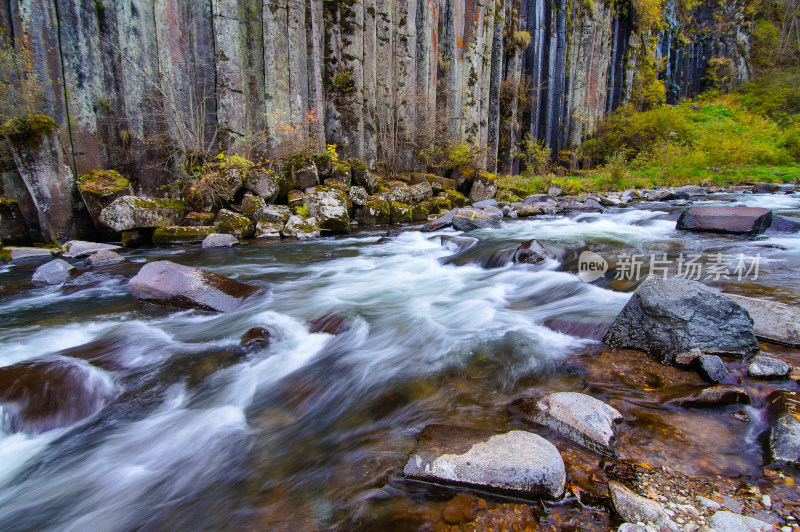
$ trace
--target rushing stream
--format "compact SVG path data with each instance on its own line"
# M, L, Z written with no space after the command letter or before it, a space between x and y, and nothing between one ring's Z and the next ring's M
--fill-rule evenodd
M757 435L763 430L763 403L746 408L743 416L684 413L658 405L658 393L671 385L659 371L636 369L636 354L613 355L596 340L625 304L635 283L608 276L588 285L576 276L579 253L589 249L614 262L624 253L761 255L758 279L704 281L723 290L800 305L800 234L767 234L757 238L681 233L674 229L680 206L661 202L591 214L517 220L466 235L478 240L441 239L455 232L422 233L411 229L386 239L380 231L306 242L248 242L233 250L204 251L198 246L137 249L125 254L131 263L94 272L66 287L31 287L29 278L36 264L7 265L0 272L0 367L41 358L66 369L45 408L58 412L89 408L99 412L65 427L17 426L4 422L0 443L0 530L187 530L233 528L287 529L388 529L402 515L423 512L446 496L401 480L402 466L422 426L434 422L507 430L518 425L505 408L515 397L553 391L588 391L618 408L626 416L622 456L673 465L692 475L759 476L763 464ZM142 306L130 295L126 282L147 261L164 259L201 268L264 288L234 311L220 314ZM694 205L732 202L769 208L788 216L800 216L800 194L781 195L718 195L696 201ZM520 243L535 237L558 256L541 267L510 264L510 255ZM272 335L272 345L246 350L239 346L241 335L252 327L266 327ZM348 327L338 335L309 332L308 322L329 315L343 318ZM586 510L570 500L540 510L578 519L585 518ZM598 528L608 527L607 512L591 517ZM800 364L800 356L785 348L777 353Z

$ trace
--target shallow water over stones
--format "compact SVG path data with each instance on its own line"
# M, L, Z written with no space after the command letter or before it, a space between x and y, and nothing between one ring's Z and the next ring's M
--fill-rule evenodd
M697 478L732 477L768 491L760 436L766 428L766 398L773 390L798 388L794 380L755 381L747 378L748 362L725 359L732 381L746 389L752 404L689 409L666 401L706 385L696 373L662 366L636 351L605 348L597 340L627 302L635 283L606 276L588 285L576 276L581 251L591 250L617 265L624 254L761 254L759 278L703 280L709 285L738 294L800 305L800 235L781 233L753 237L684 233L674 230L680 208L666 202L568 217L537 217L470 232L477 241L430 237L461 235L451 229L429 234L411 230L386 238L378 231L304 242L249 241L236 248L164 247L126 251L128 262L107 267L96 283L35 287L28 282L38 263L13 264L0 269L0 368L56 358L103 375L103 401L58 424L30 431L25 424L8 425L0 438L0 529L187 529L238 528L384 530L450 526L467 515L468 526L484 528L512 522L549 529L607 529L618 521L607 509L607 459L586 450L550 429L536 431L559 448L566 464L568 491L562 502L533 504L481 493L453 498L459 491L402 479L401 472L423 426L440 423L497 431L531 429L507 410L514 399L568 391L584 393L608 403L623 415L615 447L620 460L670 468ZM226 276L262 289L229 313L220 314L139 305L126 285L146 261L167 260ZM770 208L783 216L800 216L800 196L726 195L704 197L694 205L737 204ZM510 259L519 244L534 237L556 256L540 265L513 264ZM767 353L794 366L800 365L800 350L761 343ZM267 330L270 341L241 348L242 335L256 326Z

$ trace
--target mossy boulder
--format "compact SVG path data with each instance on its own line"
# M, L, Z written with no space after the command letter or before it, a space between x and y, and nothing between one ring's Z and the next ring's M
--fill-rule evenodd
M199 212L193 211L186 214L185 219L185 225L192 226L204 226L213 225L216 215L211 212Z
M280 191L280 187L278 177L274 170L260 167L256 167L247 172L244 178L244 187L250 191L255 195L262 198L267 202L274 202L277 198Z
M422 203L412 206L412 220L415 222L423 221L427 221L430 212L426 205Z
M439 205L431 199L428 199L418 204L418 207L423 208L427 211L429 215L435 215L439 213L441 209Z
M162 245L181 244L202 242L206 236L215 232L214 226L170 226L165 227L156 228L152 236L152 242L156 245Z
M252 218L257 211L262 208L266 207L266 203L262 197L246 194L243 198L241 204L241 211L244 215Z
M147 246L152 244L152 233L155 231L151 229L137 229L139 230L125 231L121 231L121 241L124 247L132 247Z
M289 207L282 205L266 205L266 206L258 210L253 216L256 222L274 222L279 223L282 225L286 223L292 214L291 210Z
M332 160L327 154L317 153L312 156L312 159L317 168L318 175L320 180L324 180L333 177L334 165Z
M351 168L352 184L363 187L371 194L377 190L377 180L370 170L368 164L358 159L352 158L348 160L348 162Z
M116 231L128 231L138 228L151 228L180 225L185 215L188 210L185 203L179 200L150 198L131 196L123 196L116 199L101 211L99 218L100 223Z
M390 206L391 224L396 225L407 223L411 223L413 220L413 212L411 207L407 204L396 201L391 201Z
M309 193L304 196L304 204L307 209L308 214L316 219L319 225L319 229L323 232L338 234L342 233L346 233L350 231L350 219L348 211L348 199L347 194L339 190L334 189L332 190L322 190Z
M411 199L412 203L419 203L425 201L433 196L433 190L429 182L422 182L409 187L409 191L411 195Z
M268 239L275 239L279 240L285 225L283 222L267 221L259 221L256 223L255 234L255 238Z
M217 232L229 234L233 235L239 239L248 238L253 236L255 229L253 222L248 217L226 209L221 209L217 214L214 226Z
M424 182L426 182L430 184L434 193L439 193L446 190L457 190L457 184L455 180L431 174L419 173L415 173L410 176L412 186Z
M345 183L334 178L329 178L324 181L325 187L332 189L336 189L348 194L350 187Z
M393 180L385 184L390 191L387 198L391 201L395 201L406 204L410 204L412 201L412 193L410 188L402 181Z
M439 196L440 197L435 197L430 200L434 205L438 208L439 212L445 212L450 211L453 207L453 203L447 197L443 197ZM432 214L433 212L432 208L431 210Z
M18 245L26 245L30 244L30 239L19 205L15 200L0 196L0 239L7 244Z
M132 196L133 192L130 181L114 170L93 170L80 177L77 182L79 192L93 220L97 225L102 210L118 198L124 196Z
M37 146L42 138L55 131L57 127L55 123L49 116L37 114L29 114L29 115L7 121L0 128L0 136L4 137L10 141L17 144L26 144L33 147Z
M281 234L285 238L291 238L301 240L307 240L319 237L320 233L319 227L316 218L312 217L307 217L299 215L293 215L286 223Z
M497 176L488 172L481 170L476 172L473 180L469 194L469 199L473 202L482 201L494 198L497 192Z
M391 208L389 202L376 196L370 196L360 211L357 218L359 223L366 226L387 225L391 224Z
M462 207L466 204L466 199L464 195L454 190L445 190L438 196L448 199L451 203L453 207Z
M350 185L352 181L352 172L351 165L346 162L340 162L333 167L331 178L339 181L347 185Z
M295 188L304 189L315 186L319 184L319 177L316 165L312 159L306 155L299 154L290 158L291 162L293 181Z
M352 204L358 207L363 207L368 200L368 194L365 188L360 186L354 186L349 189L349 193L350 199Z

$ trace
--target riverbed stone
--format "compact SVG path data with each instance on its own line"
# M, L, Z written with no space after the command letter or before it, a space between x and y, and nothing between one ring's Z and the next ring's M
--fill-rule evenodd
M528 264L539 265L550 259L555 259L554 254L545 248L536 240L528 240L519 246L514 253L513 258L513 263L524 263Z
M757 519L726 511L718 511L709 519L708 524L711 529L715 532L764 532L774 530L773 525Z
M350 218L348 212L347 199L347 195L341 191L337 190L325 190L321 191L316 191L306 194L303 201L309 215L317 220L321 232L337 234L348 233L350 230Z
M62 247L63 252L62 255L67 258L77 258L90 255L97 252L105 250L116 250L120 249L120 246L111 244L100 243L77 240L72 240L65 243Z
M285 224L292 215L290 208L284 205L267 205L254 212L253 219L257 222L273 222Z
M614 445L616 438L615 426L623 420L622 415L615 409L602 401L585 394L573 392L559 392L546 395L540 399L521 399L512 403L512 411L519 413L524 420L552 428L579 444L602 455L615 456Z
M156 228L152 236L152 243L155 245L172 245L202 242L207 236L215 232L214 226L170 226Z
M230 234L220 233L211 233L204 238L201 245L202 249L217 248L225 247L229 248L239 243L239 240L234 236Z
M670 530L676 531L680 529L658 502L640 496L619 482L612 480L608 483L614 509L623 520L635 523L641 522L659 527L665 527Z
M54 254L55 250L47 248L25 247L8 246L2 248L3 255L7 256L10 260L15 261L30 259L32 260L37 259L46 259L52 257Z
M692 207L684 211L677 220L676 228L680 230L742 234L759 234L764 232L770 225L772 221L772 211L767 209L741 206L734 207Z
M729 378L729 372L724 362L719 356L713 355L701 355L697 360L698 372L705 381L713 383L721 383Z
M740 386L734 385L721 385L692 390L688 393L684 392L675 394L666 401L667 404L691 407L701 407L724 406L736 404L750 404L751 400L749 395L745 389Z
M754 358L752 362L748 367L748 375L752 378L761 379L786 378L792 373L792 367L783 361L767 356L759 355Z
M265 347L269 345L271 340L271 335L269 331L262 327L254 327L245 332L240 341L240 345L246 348Z
M214 228L217 232L230 234L234 236L238 239L249 238L253 236L255 230L253 222L246 216L239 214L227 209L221 209L217 214L214 225Z
M138 228L153 228L165 226L180 225L188 209L182 201L176 200L159 199L131 196L123 196L113 201L110 205L102 210L100 216L100 222L116 231L127 231Z
M663 364L674 365L676 355L698 347L704 354L720 354L747 357L757 354L760 350L753 328L753 322L745 310L730 298L698 282L675 277L665 279L655 278L646 280L639 286L609 329L604 338L604 343L610 346L642 350Z
M753 320L753 328L757 337L771 342L795 346L800 346L800 319L797 307L774 301L753 298L730 294L725 294L730 298L745 309Z
M772 223L766 233L795 233L800 232L800 222L795 218L789 218L773 214Z
M800 393L794 391L778 390L768 396L767 401L770 426L768 437L768 446L770 458L774 461L789 463L795 465L800 465Z
M368 199L358 214L357 219L359 224L367 226L388 225L391 223L391 207L389 201L373 196Z
M403 470L403 474L410 479L472 487L530 498L558 499L563 495L566 479L564 462L555 446L543 438L530 432L517 430L501 433L479 429L434 424L426 426L419 435L418 442Z
M59 285L65 283L70 277L70 271L74 268L68 262L62 259L55 259L38 267L34 272L32 276L31 282L36 285Z
M320 231L316 218L312 217L304 217L300 215L293 215L286 223L281 233L284 238L291 238L303 241L319 237Z
M234 309L246 299L259 291L258 287L249 285L196 268L181 265L170 261L163 260L148 263L140 269L136 276L128 282L132 295L142 301L182 308L196 308L204 310L225 312Z
M452 209L447 212L434 220L423 226L421 230L424 232L432 232L449 227L453 225L453 219L455 214L458 209Z
M89 256L85 262L86 266L94 268L109 266L127 262L127 260L116 252L108 250L102 250Z
M453 214L452 223L453 227L460 231L470 231L485 228L500 228L502 221L480 209L468 208L460 208Z
M278 222L260 221L256 223L255 234L255 238L279 240L281 237L281 233L285 225L283 222Z

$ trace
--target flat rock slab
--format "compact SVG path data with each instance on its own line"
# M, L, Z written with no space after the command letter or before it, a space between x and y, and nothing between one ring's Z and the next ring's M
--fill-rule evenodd
M62 248L64 251L62 255L68 258L76 258L90 255L100 251L107 250L111 251L120 249L120 246L116 245L76 240L72 240L64 244Z
M757 519L741 515L727 511L718 511L709 520L709 527L715 532L753 532L770 531L774 530L773 525Z
M531 498L559 499L563 496L566 478L564 462L556 447L543 438L530 432L517 430L504 433L475 429L434 424L426 426L420 434L417 445L410 456L402 474L409 478L424 481L473 487L501 493Z
M107 250L102 250L89 256L86 260L86 265L90 267L100 267L109 266L122 263L127 262L125 258L113 251Z
M658 502L640 496L619 482L611 480L608 485L610 494L615 511L621 516L624 521L635 523L640 522L653 525L657 527L665 527L671 530L679 530L678 524L673 522L662 506Z
M725 294L745 309L753 320L753 328L757 337L771 342L794 346L800 346L800 309L783 303L772 301L729 294Z
M248 297L257 292L259 288L198 269L177 264L170 261L155 261L147 264L141 268L137 275L128 282L133 295L143 301L182 308L196 308L204 310L225 312L234 309Z
M751 400L749 395L745 389L736 385L724 385L703 388L698 390L694 390L688 393L677 393L666 401L667 404L691 407L702 407L725 406L736 404L750 404Z
M680 230L742 234L761 234L770 227L772 220L772 211L767 209L737 206L735 207L692 207L683 212L677 221L676 228Z
M791 391L780 390L774 392L768 396L768 416L771 426L769 431L768 444L770 457L773 461L786 462L800 466L800 393Z
M766 379L783 378L788 377L791 373L792 367L780 360L771 357L763 356L756 356L748 368L748 374L751 378L758 379Z
M1 248L10 255L11 260L34 259L44 259L52 257L54 250L46 248L24 247L18 247L8 246L8 247Z
M732 299L715 290L695 281L674 277L666 279L654 278L646 280L639 286L607 332L604 341L609 346L639 349L646 352L663 364L674 365L678 354L685 353L697 348L707 355L714 354L737 355L745 357L757 354L760 350L753 328L753 323L747 312Z
M511 409L525 420L552 428L584 447L607 456L615 456L613 445L616 439L615 425L622 421L623 417L616 409L601 401L585 394L570 392L547 394L539 400L521 399L514 402Z

